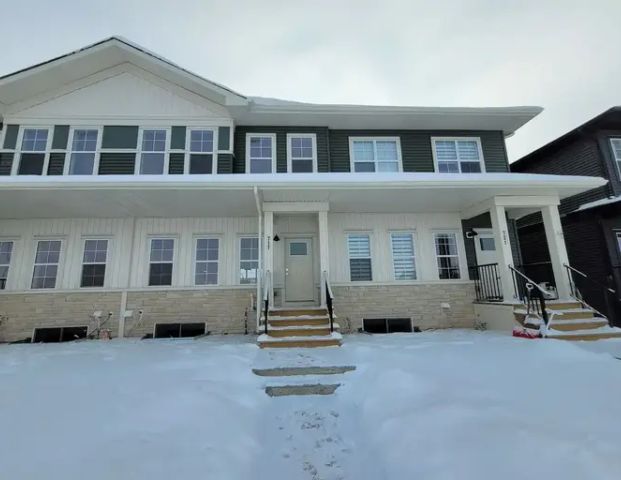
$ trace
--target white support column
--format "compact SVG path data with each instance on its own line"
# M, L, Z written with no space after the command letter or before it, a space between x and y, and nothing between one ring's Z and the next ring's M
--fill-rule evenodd
M320 261L320 281L324 281L323 272L325 272L329 276L329 252L328 229L328 211L318 211L318 218L319 239ZM327 301L326 296L325 285L320 284L320 301L322 306L325 306Z
M264 214L264 262L266 275L269 270L271 277L271 281L273 282L273 267L274 263L273 246L273 229L274 225L273 218L273 212L267 210ZM270 300L269 298L270 305L274 305L274 296L273 283L270 286Z
M513 284L513 279L511 270L509 269L509 265L513 265L513 258L505 210L504 206L493 205L490 210L490 214L493 232L496 239L496 249L498 261L498 271L501 281L504 302L513 302L515 294Z
M555 205L549 205L541 209L546 237L553 271L559 298L566 299L570 299L570 287L569 282L564 265L569 264L558 207Z

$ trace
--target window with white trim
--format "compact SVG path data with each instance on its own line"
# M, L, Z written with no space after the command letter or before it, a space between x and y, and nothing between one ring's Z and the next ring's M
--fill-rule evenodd
M275 134L247 134L246 149L246 169L247 173L271 173L275 171L275 156L276 138Z
M17 175L43 175L49 135L49 129L45 128L23 128L18 170Z
M434 156L437 167L437 172L444 173L479 173L483 171L483 158L480 140L479 138L462 138L434 137L432 140Z
M398 172L402 170L401 165L401 159L400 142L397 137L381 137L377 138L361 137L350 137L350 144L351 168L353 172Z
M218 280L219 245L219 238L199 238L196 240L195 263L195 285L218 285Z
M391 237L392 254L393 260L394 280L416 280L417 276L416 269L414 237L412 233L406 232L392 232Z
M348 242L348 249L350 273L350 281L372 281L372 266L370 240L370 235L359 233L354 234L348 234L347 240Z
M259 254L259 241L258 237L241 237L240 242L240 284L254 284L257 282L257 278Z
M80 287L84 288L91 287L104 287L105 279L108 245L108 240L104 239L89 239L84 241L84 249Z
M161 175L165 172L166 155L167 129L143 129L142 133L140 163L139 174L156 175Z
M33 289L51 289L55 288L57 278L62 244L61 240L39 240L37 244L31 287Z
M620 255L621 253L621 231L617 231L616 234L617 243Z
M14 242L10 241L0 241L0 290L4 290L7 284L10 265Z
M461 277L460 272L458 246L456 233L452 232L444 232L440 233L435 233L434 236L435 249L439 276L440 279L458 279Z
M618 168L619 175L621 176L621 138L610 138L610 141L614 158Z
M168 286L172 285L172 280L174 253L174 239L170 238L153 238L150 243L149 286Z
M68 175L92 175L94 170L98 137L98 129L74 129L71 145L71 149L69 166Z
M291 173L311 173L317 171L316 134L287 134L288 169Z
M194 128L190 129L189 142L190 157L189 170L189 174L210 174L214 173L214 129L198 129Z

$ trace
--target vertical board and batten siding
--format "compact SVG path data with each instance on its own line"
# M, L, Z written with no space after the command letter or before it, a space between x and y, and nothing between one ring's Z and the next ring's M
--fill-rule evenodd
M303 127L263 126L238 126L235 128L234 141L234 152L233 173L245 173L246 159L246 137L248 133L269 133L276 134L276 160L278 173L287 173L287 142L286 138L288 133L312 133L316 134L317 144L317 164L318 172L329 172L328 133L328 127Z
M467 265L460 217L458 213L400 214L363 214L332 213L328 214L329 230L330 279L334 284L357 284L366 282L350 282L347 237L348 233L370 233L373 282L385 282L404 283L394 279L390 232L414 232L417 281L438 281L438 273L433 232L454 231L457 238L460 262L461 280L468 280Z
M418 130L330 130L329 144L330 148L330 172L350 172L349 137L362 136L378 137L385 136L399 137L400 139L403 168L404 172L434 172L434 164L431 141L431 137L480 137L486 172L508 172L509 169L504 137L501 131L440 131Z

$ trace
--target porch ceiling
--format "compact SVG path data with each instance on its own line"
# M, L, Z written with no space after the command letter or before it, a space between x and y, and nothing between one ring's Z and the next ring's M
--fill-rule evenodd
M0 218L109 217L146 216L158 217L251 216L256 214L255 186L259 190L263 200L273 202L329 202L330 212L388 213L459 212L493 197L502 196L557 196L561 199L605 184L605 180L593 177L556 176L523 174L478 174L466 175L401 173L397 174L307 174L184 176L174 177L129 177L125 176L91 177L7 177L0 179Z

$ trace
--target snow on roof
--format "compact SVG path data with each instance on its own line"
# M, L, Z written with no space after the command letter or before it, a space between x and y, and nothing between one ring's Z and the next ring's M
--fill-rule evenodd
M574 211L582 211L602 206L613 204L621 201L621 196L614 197L610 197L583 204L577 209Z

